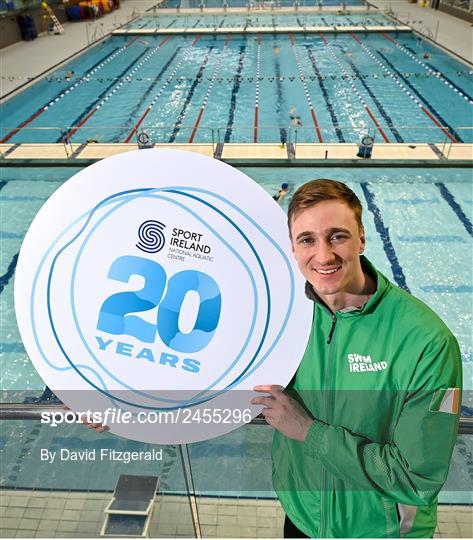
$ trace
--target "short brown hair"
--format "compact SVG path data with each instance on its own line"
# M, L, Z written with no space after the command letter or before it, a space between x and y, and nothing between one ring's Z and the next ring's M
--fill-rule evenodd
M341 182L329 179L315 179L304 184L295 192L289 204L288 211L288 224L290 234L291 232L291 225L293 220L299 212L312 206L322 201L331 200L338 200L345 203L353 212L357 223L360 229L363 229L362 218L362 206L360 201L354 192L345 184Z

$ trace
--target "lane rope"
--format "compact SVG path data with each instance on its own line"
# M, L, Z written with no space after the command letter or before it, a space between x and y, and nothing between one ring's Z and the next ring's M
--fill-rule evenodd
M451 81L446 78L443 73L437 70L425 63L420 60L410 51L405 47L399 43L393 38L385 33L380 34L396 46L396 47L403 52L419 65L423 67L428 73L438 79L472 105L473 105L473 101L470 96L465 93L462 89L455 85L451 83Z
M289 38L291 43L292 49L296 62L297 68L299 73L299 77L302 83L304 91L309 107L312 118L315 128L319 143L323 143L323 139L314 108L312 102L308 89L305 76L303 73L297 53L294 38L292 34L293 33L289 33Z
M257 62L256 65L256 73L255 80L256 78L255 101L254 126L253 142L257 144L258 138L259 102L260 80L261 53L261 35L259 32L258 35Z
M88 82L93 74L100 70L122 53L136 40L132 40L132 41L110 54L100 61L89 71L74 83L61 92L54 98L50 100L47 104L43 106L6 135L0 140L0 144L7 142L11 137L17 133L27 125L29 124L41 114L50 108L55 105L67 95L83 83Z
M360 101L369 117L373 122L378 131L381 135L386 143L390 143L390 141L386 134L382 128L363 97L357 88L346 70L339 60L333 49L323 34L319 33L322 39L327 48L340 70L345 76L348 83L357 97Z
M231 37L230 32L227 37L223 48L219 55L209 86L206 93L192 132L188 142L192 144L198 129L201 119L203 115L213 87L218 74L220 70L223 58L227 47Z
M358 42L363 49L383 70L388 75L392 78L399 87L427 116L441 129L443 133L455 143L458 142L456 138L451 135L447 128L441 125L425 107L405 85L399 76L387 69L385 65L381 62L367 46L353 34L350 35ZM429 106L425 101L425 105Z
M146 117L153 108L156 103L166 88L172 81L175 75L180 68L184 61L184 57L178 61L178 62L163 84L153 98L136 124L132 130L128 135L124 141L124 143L129 143L131 139L138 129ZM171 57L170 63L173 59ZM177 54L177 50L176 52L173 54Z
M62 142L67 142L100 108L118 91L122 88L124 84L132 81L132 76L148 62L169 39L172 36L166 36L162 41L142 58L134 68L130 71L128 75L103 96L87 115L71 130L65 136L62 140Z

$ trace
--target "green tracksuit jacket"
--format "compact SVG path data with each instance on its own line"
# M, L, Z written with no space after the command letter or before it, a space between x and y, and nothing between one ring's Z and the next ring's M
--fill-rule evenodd
M349 308L333 314L317 300L310 285L306 288L314 301L314 315L310 339L300 366L287 391L303 405L315 419L304 442L294 441L275 431L273 446L273 485L289 518L305 534L312 537L431 537L436 525L437 495L446 478L458 428L461 378L461 359L457 341L439 317L420 301L391 283L362 256L364 271L376 277L378 290L361 309Z

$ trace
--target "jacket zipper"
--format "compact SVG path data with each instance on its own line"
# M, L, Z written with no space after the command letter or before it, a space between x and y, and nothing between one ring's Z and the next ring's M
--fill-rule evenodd
M329 421L328 414L328 409L330 398L331 362L332 364L332 341L337 321L336 313L332 315L332 322L327 340L328 348L328 355L327 370L325 380L325 397L324 401L325 417L327 422ZM319 533L320 538L326 537L325 530L325 504L327 495L326 476L326 471L323 467L322 474L322 483L321 506L321 525Z
M333 314L332 317L332 322L329 334L327 340L327 344L330 344L332 340L335 329L336 323L337 321L336 314Z

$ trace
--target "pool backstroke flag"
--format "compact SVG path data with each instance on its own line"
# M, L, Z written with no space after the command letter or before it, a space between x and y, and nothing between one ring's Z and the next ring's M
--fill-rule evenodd
M302 356L310 330L311 308L303 294L303 283L292 261L284 213L265 191L247 176L223 163L197 154L172 150L145 150L121 154L94 164L75 175L52 195L35 218L22 245L15 280L15 301L19 328L28 354L45 383L74 411L116 411L106 419L113 433L137 440L159 443L181 443L208 439L228 432L250 420L262 409L249 404L254 384L288 384Z

